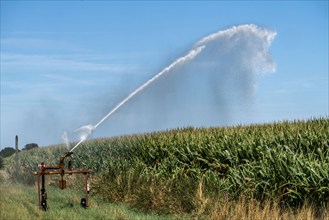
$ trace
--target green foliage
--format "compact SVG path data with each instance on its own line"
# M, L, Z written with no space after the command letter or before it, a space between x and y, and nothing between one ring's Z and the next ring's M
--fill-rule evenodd
M168 198L175 197L184 211L191 211L195 207L190 204L191 198L186 199L183 195L195 195L198 191L195 183L204 182L205 192L208 196L229 195L232 199L237 198L242 194L250 198L278 201L282 206L295 207L301 207L305 202L309 202L319 207L325 207L329 200L329 120L324 118L304 121L285 122L261 125L241 126L226 128L208 128L200 129L188 128L148 134L92 141L84 144L78 152L87 156L94 162L89 165L98 170L108 169L108 173L94 183L99 193L110 200L124 201L129 195L135 204L140 204L152 197L152 186L155 182L158 187L165 189L161 192ZM134 189L128 187L134 184ZM157 204L161 210L161 204ZM175 208L178 204L172 204ZM179 190L177 185L182 186ZM92 156L96 154L96 159Z
M0 156L0 169L3 169L4 165L4 162L2 156Z
M39 147L38 144L34 143L29 143L31 144L26 144L24 148L21 150L30 150L34 148L38 148Z
M4 148L4 149L0 151L0 156L4 157L2 158L8 157L15 153L15 149L13 148L8 147Z

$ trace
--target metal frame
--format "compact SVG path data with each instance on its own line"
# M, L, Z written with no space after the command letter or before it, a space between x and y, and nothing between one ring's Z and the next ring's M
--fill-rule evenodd
M74 174L84 174L85 176L85 187L84 187L86 195L84 203L83 205L83 201L81 201L81 205L85 208L89 207L88 206L88 201L89 187L88 180L89 176L92 171L90 170L72 170L70 160L69 162L69 166L68 171L64 169L65 165L64 163L64 159L72 154L72 152L66 152L61 158L58 166L45 166L44 162L43 162L37 165L41 170L42 171L34 172L34 174L38 176L38 192L39 208L44 210L45 211L46 211L48 207L46 202L47 198L46 190L45 189L45 175L58 175L58 173L61 177L59 182L59 186L62 190L66 188L66 182L64 179L64 175L67 174L71 175ZM40 185L40 176L41 178L41 188ZM55 170L53 171L48 171L50 170Z

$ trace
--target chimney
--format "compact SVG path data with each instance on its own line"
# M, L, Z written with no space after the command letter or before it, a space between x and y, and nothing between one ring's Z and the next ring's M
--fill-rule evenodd
M18 135L16 135L15 140L15 145L16 153L18 153Z
M18 152L19 154L18 143L18 135L16 135L15 138L15 151L16 149L15 155L16 169L17 173L19 169L20 164L19 166L19 159Z

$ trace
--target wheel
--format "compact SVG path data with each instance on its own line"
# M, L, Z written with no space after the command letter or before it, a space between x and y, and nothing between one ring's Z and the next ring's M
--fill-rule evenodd
M42 199L41 204L41 206L45 212L47 209L47 203L45 199Z
M86 199L84 198L82 198L80 203L83 208L86 208L87 206Z

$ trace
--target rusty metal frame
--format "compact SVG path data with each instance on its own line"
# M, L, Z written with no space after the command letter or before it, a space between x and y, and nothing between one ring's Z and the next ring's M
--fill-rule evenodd
M40 209L44 209L46 212L47 206L46 202L47 196L45 188L45 175L59 175L61 176L59 184L59 188L63 189L62 190L66 188L66 181L64 181L64 175L67 174L71 175L74 174L84 174L85 176L85 185L84 187L86 195L85 199L86 204L85 208L89 207L88 206L88 199L89 189L88 180L89 176L92 171L90 170L72 170L69 162L69 166L68 171L64 169L65 165L64 163L64 159L72 154L71 152L66 152L61 158L58 166L46 166L43 162L37 165L41 170L42 171L34 172L35 175L37 175L38 181L38 197L39 207ZM42 202L44 202L44 204L44 208ZM50 170L54 170L55 171L50 171ZM40 182L40 178L41 176L41 180ZM40 186L41 183L41 188Z

